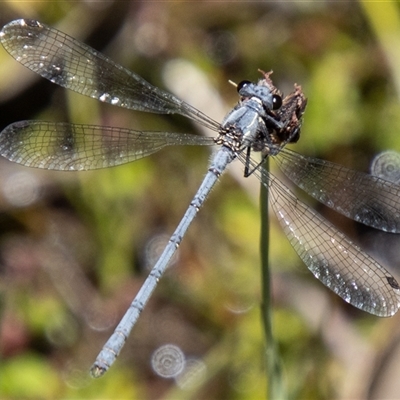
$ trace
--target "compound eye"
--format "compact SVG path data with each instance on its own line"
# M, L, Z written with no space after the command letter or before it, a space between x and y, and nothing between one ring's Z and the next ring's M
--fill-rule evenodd
M237 92L240 93L241 89L243 89L246 85L251 84L251 81L245 80L241 81L237 86Z
M272 109L275 110L279 109L282 105L282 100L281 96L277 95L273 95L272 98Z

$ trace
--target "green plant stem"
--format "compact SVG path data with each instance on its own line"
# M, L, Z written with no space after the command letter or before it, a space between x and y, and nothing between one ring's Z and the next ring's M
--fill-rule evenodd
M271 288L271 279L269 265L269 224L268 203L269 197L267 173L269 169L269 159L267 159L263 166L262 180L266 185L261 185L260 196L261 227L260 238L261 271L262 293L262 300L261 311L266 343L265 348L265 352L267 372L267 386L268 399L286 399L286 391L283 383L281 363L273 334L272 319Z

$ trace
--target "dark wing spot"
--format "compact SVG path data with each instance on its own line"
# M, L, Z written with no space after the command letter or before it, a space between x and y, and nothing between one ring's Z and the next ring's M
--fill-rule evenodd
M400 289L400 287L397 281L391 276L386 276L386 278L390 286L395 289Z

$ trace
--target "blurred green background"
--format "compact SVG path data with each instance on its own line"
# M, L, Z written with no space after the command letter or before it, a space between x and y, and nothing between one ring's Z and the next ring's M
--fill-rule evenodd
M91 363L139 288L159 252L183 214L206 172L210 149L176 147L125 166L90 172L74 173L31 170L0 159L0 349L0 398L5 399L59 399L63 398L126 399L261 399L268 393L264 335L260 317L261 290L259 241L260 221L257 179L243 179L240 165L232 166L212 193L187 234L172 267L161 282L114 366L102 379L92 380L88 374ZM398 2L218 2L55 1L47 2L1 1L0 26L16 18L33 18L58 28L101 51L154 84L170 90L219 121L237 100L236 91L227 81L258 80L257 69L272 70L274 83L287 94L297 82L309 98L300 141L291 147L296 151L365 171L376 154L385 149L400 150L400 6ZM270 246L272 275L274 332L282 362L287 397L294 399L400 398L399 318L379 319L353 309L314 279L291 248L276 222L272 217ZM159 116L123 110L66 92L23 68L0 47L0 130L16 120L37 119L113 125L126 127L202 133L189 122L178 116ZM397 236L366 229L305 198L315 207L396 274L400 250ZM179 346L192 367L176 379L164 379L153 370L151 362L153 353L166 343Z

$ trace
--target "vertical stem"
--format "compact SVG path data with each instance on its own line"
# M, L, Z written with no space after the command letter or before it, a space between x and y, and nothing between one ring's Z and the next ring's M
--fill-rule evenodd
M281 363L276 344L273 337L272 316L271 291L271 281L269 265L269 225L268 202L269 198L268 183L269 159L268 157L263 165L262 182L260 193L261 228L260 237L261 272L262 292L262 301L261 310L265 336L266 341L265 352L267 372L268 394L268 399L286 399L286 391L283 383Z

